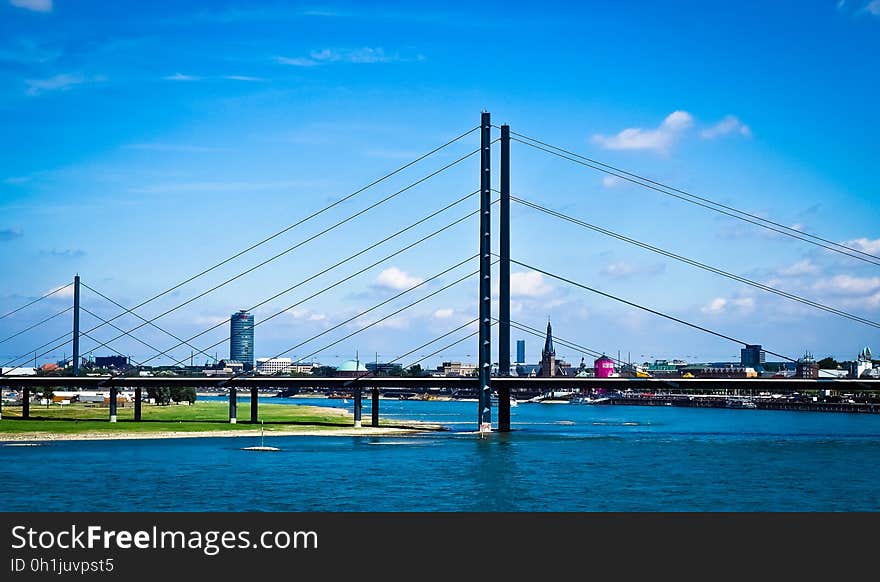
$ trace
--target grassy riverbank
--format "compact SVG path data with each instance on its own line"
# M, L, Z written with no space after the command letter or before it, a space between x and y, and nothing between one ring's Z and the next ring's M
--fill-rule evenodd
M109 409L105 406L78 404L48 407L31 405L29 420L21 420L21 407L3 407L3 418L0 422L0 440L42 440L64 438L113 438L191 436L243 436L259 433L259 425L249 423L249 406L239 406L239 423L233 424L228 423L228 404L221 402L197 402L190 406L172 404L167 406L143 405L141 422L133 421L133 406L118 407L117 423L108 423ZM396 434L402 431L429 430L438 427L412 422L380 422L379 428L352 429L353 419L351 413L341 409L311 406L278 404L260 404L259 411L266 433L283 434L352 434L356 430L360 434Z

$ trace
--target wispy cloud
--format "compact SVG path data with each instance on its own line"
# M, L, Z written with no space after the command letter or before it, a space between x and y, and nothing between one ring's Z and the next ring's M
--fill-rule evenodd
M638 265L622 261L616 261L605 265L601 271L601 273L611 278L618 279L625 279L634 276L646 277L660 274L665 271L665 265L661 263L645 266Z
M603 187L608 188L614 188L623 184L624 180L616 176L610 175L606 175L602 177L601 183Z
M712 139L733 133L746 137L752 137L751 129L740 121L736 116L731 115L727 115L719 122L705 129L701 133L701 137L705 139Z
M27 182L31 180L31 176L14 176L3 179L3 184L22 184Z
M48 91L67 90L77 85L83 84L86 80L82 75L74 74L60 74L49 78L43 79L26 79L25 83L27 87L26 94L35 96Z
M861 277L843 274L841 274L817 281L813 287L818 291L827 292L838 295L861 295L880 291L880 277Z
M706 314L713 315L718 315L728 313L748 313L754 310L755 306L755 300L751 297L744 297L728 299L721 297L713 298L707 305L701 307L701 311Z
M652 129L638 128L627 128L614 135L608 136L596 133L591 140L605 149L618 150L652 150L656 152L666 154L680 139L684 131L693 126L693 118L691 114L685 111L677 110L668 115L658 127Z
M182 82L191 81L198 81L202 79L202 78L198 76L188 75L177 72L175 74L163 77L163 80L172 81L184 81Z
M442 308L435 311L434 310L433 317L439 319L447 319L453 316L455 312L455 310L451 308Z
M53 249L49 250L41 250L39 254L58 258L69 259L82 257L86 255L85 251L78 249Z
M260 77L241 75L224 75L213 77L207 77L199 75L184 74L179 72L175 73L175 74L162 77L163 80L168 81L187 82L227 80L245 82L263 82L266 80Z
M241 75L226 75L221 78L228 80L240 81L247 82L261 82L265 81L265 79L258 77L249 76Z
M9 2L12 6L38 12L51 12L53 9L53 0L9 0Z
M880 0L873 0L867 4L864 8L865 11L875 16L880 16Z
M24 234L20 228L2 228L0 231L0 241L7 241L19 238Z
M382 48L363 47L356 49L330 49L312 50L306 57L292 57L278 56L274 58L277 63L297 67L311 67L335 63L368 64L398 62L403 61L424 60L423 56L419 55L412 58L403 58L397 53L389 54Z
M785 277L797 277L809 275L815 275L819 274L819 267L810 260L808 258L779 269L778 274Z
M327 315L321 312L317 312L307 309L294 309L287 312L294 319L300 321L313 321L311 322L323 321L327 319Z

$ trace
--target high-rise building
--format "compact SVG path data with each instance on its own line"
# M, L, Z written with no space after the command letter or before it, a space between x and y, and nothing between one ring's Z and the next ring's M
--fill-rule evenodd
M555 350L553 345L551 325L549 319L548 322L544 348L542 352L541 368L538 375L541 377L552 377L556 375L556 367Z
M525 364L525 340L517 340L516 347L516 364Z
M231 315L230 322L230 359L244 363L245 370L252 370L254 366L254 316L243 309L238 312Z
M747 346L741 350L741 365L744 367L751 367L756 369L764 366L766 356L761 345L745 345Z

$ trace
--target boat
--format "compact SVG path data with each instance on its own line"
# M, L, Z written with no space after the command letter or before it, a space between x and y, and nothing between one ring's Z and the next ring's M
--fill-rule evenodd
M747 399L743 399L729 398L726 402L726 407L731 408L755 409L758 407L754 401Z
M276 452L280 451L280 448L269 446L264 446L264 430L263 421L261 421L261 445L257 446L245 447L240 450L252 451L265 452Z
M578 396L573 398L569 401L571 405L572 404L580 404L591 405L606 404L610 402L610 397L600 397L596 398L588 396Z

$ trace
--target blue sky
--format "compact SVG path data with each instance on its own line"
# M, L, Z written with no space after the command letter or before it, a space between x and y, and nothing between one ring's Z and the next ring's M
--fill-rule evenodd
M437 4L417 9L412 3L166 2L6 0L0 6L0 252L0 311L5 312L80 275L88 285L131 306L305 216L477 124L481 109L518 131L874 254L880 254L875 170L880 117L877 107L880 1L703 3L699 2L540 3ZM619 181L515 143L512 148L512 192L620 233L874 320L880 320L880 271L876 268ZM851 359L862 346L878 344L876 329L806 308L519 207L513 207L513 258L794 357L805 352ZM187 337L280 291L478 187L478 164L470 160L157 322ZM558 335L607 353L630 352L634 360L679 357L695 360L738 359L739 348L516 267L512 308L516 320L541 328L550 316ZM476 252L477 228L472 219L257 328L257 355L272 356ZM359 353L391 359L475 317L475 278L316 356L331 365ZM476 135L138 311L146 317L160 313L348 216L477 147ZM474 199L256 310L257 322L476 208ZM468 272L462 269L287 354L301 357ZM0 345L2 363L61 334L71 325L66 315ZM64 293L0 321L2 339L70 304ZM117 314L113 306L85 290L82 304L103 318ZM155 353L128 338L112 344L140 362ZM474 360L473 339L432 358ZM164 350L177 342L145 327L137 335ZM223 326L193 342L206 347L229 334ZM526 336L528 360L537 359L541 340ZM92 334L103 341L119 334L105 326ZM577 363L581 354L560 347L559 354ZM114 323L128 330L138 322L125 316ZM65 345L40 360L71 352ZM227 353L226 343L209 351Z

